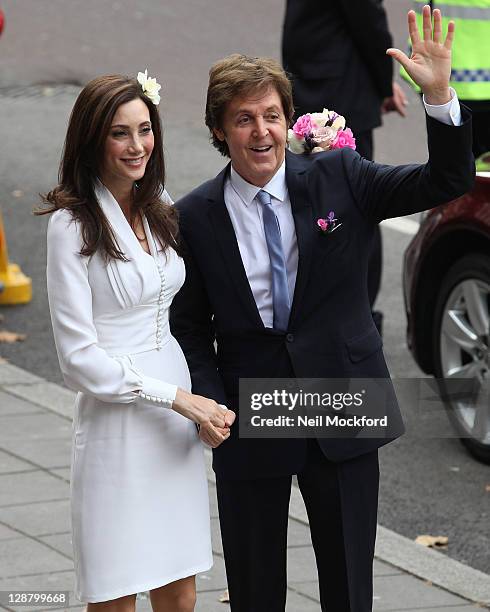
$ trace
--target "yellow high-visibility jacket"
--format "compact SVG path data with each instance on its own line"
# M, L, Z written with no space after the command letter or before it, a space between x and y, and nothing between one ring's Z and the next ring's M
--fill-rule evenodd
M451 19L455 24L455 36L452 49L452 67L450 83L461 100L490 100L490 0L446 0L440 1L434 0L430 3L433 8L441 9L443 33L447 32L447 25ZM413 8L417 14L417 22L422 33L422 9L427 0L413 0ZM402 67L400 71L401 76L411 83L416 90L421 91Z

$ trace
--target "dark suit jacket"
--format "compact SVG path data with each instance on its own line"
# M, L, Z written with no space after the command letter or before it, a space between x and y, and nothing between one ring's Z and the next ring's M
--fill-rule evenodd
M380 111L381 101L392 94L392 59L384 53L392 44L385 11L380 0L287 0L283 29L282 54L284 68L293 75L295 104L300 106L299 113L322 111L324 106L345 116L349 127L356 133L374 128L381 124ZM307 84L311 79L316 82Z
M459 127L448 126L428 118L430 162L425 165L387 166L366 161L349 148L310 156L286 154L286 176L299 250L299 260L294 297L287 334L265 328L260 318L242 263L235 234L224 202L223 186L229 171L229 165L214 179L203 184L178 202L181 232L187 250L186 263L187 277L171 308L171 330L183 348L191 371L193 392L212 398L237 411L239 378L309 377L314 378L390 378L382 351L382 341L373 323L366 287L368 251L373 228L383 219L421 211L457 197L472 188L475 163L471 154L471 129L469 113L462 108L465 123ZM214 452L214 467L218 473L231 478L250 478L297 473L305 460L306 442L300 439L263 440L239 439L236 423L232 428L232 436ZM339 461L363 454L386 443L388 439L350 439L320 439L320 445L328 458ZM316 219L325 217L332 209L343 226L331 234L322 234L316 224ZM404 431L397 404L394 399L388 410L394 438Z

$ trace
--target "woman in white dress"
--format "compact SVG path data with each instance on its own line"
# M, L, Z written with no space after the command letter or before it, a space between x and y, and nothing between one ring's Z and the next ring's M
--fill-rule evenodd
M210 568L212 561L207 487L202 446L195 423L208 444L215 447L227 438L235 415L213 401L190 393L190 376L183 353L169 331L168 312L172 299L184 281L185 269L179 250L177 216L163 188L164 170L161 126L157 107L159 85L140 72L138 80L116 75L101 77L90 82L79 95L71 115L60 168L59 185L44 198L47 206L42 212L51 213L48 230L47 286L53 329L61 370L67 385L78 392L74 413L71 493L72 507L72 528L77 597L94 609L134 611L136 593L149 590L155 612L192 612L195 604L195 574Z

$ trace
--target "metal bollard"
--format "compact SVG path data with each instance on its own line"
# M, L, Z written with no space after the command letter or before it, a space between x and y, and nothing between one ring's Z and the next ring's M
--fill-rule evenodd
M2 217L0 211L0 288L3 284L3 290L0 290L0 305L9 305L26 303L31 301L32 297L32 282L30 278L24 275L17 264L13 263L9 263L7 246Z

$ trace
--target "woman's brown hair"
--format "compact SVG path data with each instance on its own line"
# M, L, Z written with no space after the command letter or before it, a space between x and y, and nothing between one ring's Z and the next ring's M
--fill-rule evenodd
M138 80L120 75L105 75L90 81L79 94L71 114L59 169L58 186L42 197L44 206L36 210L34 214L49 214L60 208L69 209L75 220L81 224L83 244L80 255L89 256L99 249L105 257L126 260L124 253L120 250L110 225L102 211L95 195L95 184L98 178L103 159L104 147L114 116L119 106L136 99L141 99L148 107L154 138L154 148L143 177L135 183L132 207L133 215L144 212L153 233L164 249L170 246L179 252L177 210L161 201L165 175L165 168L163 152L162 126L157 107L144 94Z

